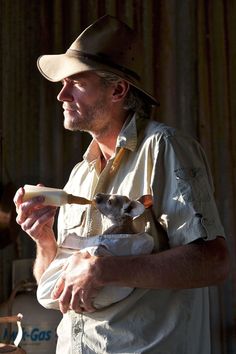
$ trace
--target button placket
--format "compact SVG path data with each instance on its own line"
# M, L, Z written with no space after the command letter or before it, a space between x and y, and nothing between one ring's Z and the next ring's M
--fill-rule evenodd
M101 217L100 212L93 206L87 209L86 225L85 227L87 231L87 236L91 236L97 233L101 232L102 228L101 223ZM94 189L94 196L98 193L106 192L108 181L111 177L109 174L113 161L113 159L111 159L107 164L106 166L98 178L96 182L96 186Z
M75 353L82 353L82 338L84 329L82 328L84 327L82 315L73 313L72 318L72 352Z

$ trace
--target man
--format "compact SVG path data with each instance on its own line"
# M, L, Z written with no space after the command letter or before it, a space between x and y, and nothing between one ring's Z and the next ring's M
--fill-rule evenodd
M57 99L63 103L65 129L89 132L93 139L82 161L74 167L65 189L70 193L92 199L97 192L123 194L135 199L146 194L153 194L153 207L146 210L144 215L135 221L140 232L144 230L153 236L155 243L155 250L152 255L119 257L111 256L97 257L77 252L66 266L64 273L55 286L52 296L59 301L63 319L58 329L57 353L95 353L210 354L209 303L208 286L223 282L228 272L228 255L223 231L214 202L211 177L204 154L198 143L186 135L164 125L147 119L151 106L157 103L154 97L144 90L142 82L139 42L132 30L123 23L110 16L104 16L86 29L75 41L64 55L43 55L38 61L39 70L50 81L62 81L62 88ZM61 207L58 222L58 237L56 242L52 227L56 208L43 206L43 196L27 202L22 201L24 191L21 187L14 198L18 213L17 221L36 243L37 253L34 270L37 282L56 255L59 246L70 247L70 239L79 236L90 237L101 234L105 227L98 211L92 206L68 205ZM136 288L126 299L100 311L94 311L93 300L100 288L110 284Z

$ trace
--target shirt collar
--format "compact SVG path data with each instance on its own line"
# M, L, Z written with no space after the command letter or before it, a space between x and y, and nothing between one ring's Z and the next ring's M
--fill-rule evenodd
M125 122L119 134L117 139L116 148L122 147L132 151L134 151L137 144L137 126L136 121L137 117L136 112L133 116L129 116ZM101 153L100 149L96 141L94 140L93 139L88 148L83 156L84 160L88 162L90 164L94 164L96 160L100 157Z
M127 118L126 122L125 122L117 139L117 147L122 147L132 151L134 151L136 147L137 143L137 128L136 121L137 117L136 113L132 116Z

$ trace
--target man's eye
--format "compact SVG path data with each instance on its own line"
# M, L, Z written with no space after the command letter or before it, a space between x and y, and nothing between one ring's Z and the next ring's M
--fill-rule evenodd
M85 87L86 86L84 82L76 80L75 81L74 79L73 84L80 87Z

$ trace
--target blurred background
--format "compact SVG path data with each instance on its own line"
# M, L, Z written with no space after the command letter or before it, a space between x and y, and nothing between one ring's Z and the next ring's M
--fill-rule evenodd
M88 135L64 130L61 104L55 100L61 84L48 82L39 73L36 66L36 60L42 54L63 53L81 31L98 18L105 14L115 15L137 31L143 40L143 44L144 76L147 90L153 92L160 102L160 106L155 112L154 119L184 130L199 140L204 148L212 170L215 186L215 195L222 221L226 231L231 258L231 274L223 286L211 288L213 354L236 354L236 259L236 224L236 74L236 0L56 0L0 0L0 83L0 278L0 303L9 305L9 298L19 281L33 281L30 271L35 253L34 243L16 226L14 206L11 199L19 186L41 182L48 186L60 188L64 185L74 164L80 160L90 140ZM24 293L26 289L20 289L20 294ZM40 334L33 338L40 339ZM47 348L44 353L50 353ZM44 354L43 349L38 352Z

